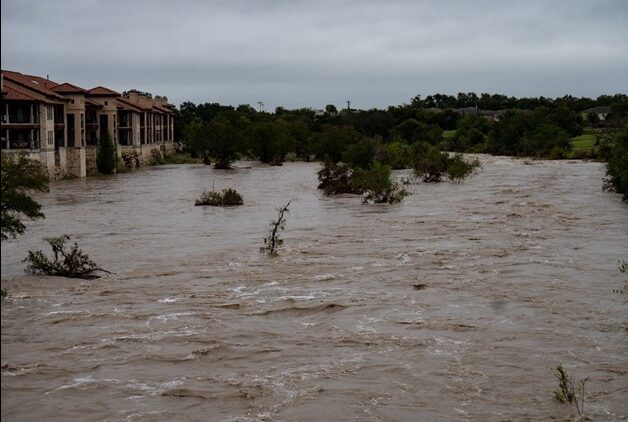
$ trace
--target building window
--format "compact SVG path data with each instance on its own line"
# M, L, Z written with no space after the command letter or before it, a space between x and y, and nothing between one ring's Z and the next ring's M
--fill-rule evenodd
M74 104L75 102L74 98L73 100L72 98L70 101L71 104Z
M53 120L53 107L51 106L47 106L47 119L49 120Z
M52 145L54 144L53 131L48 131L47 134L48 145Z
M108 101L104 101L104 105L108 105Z

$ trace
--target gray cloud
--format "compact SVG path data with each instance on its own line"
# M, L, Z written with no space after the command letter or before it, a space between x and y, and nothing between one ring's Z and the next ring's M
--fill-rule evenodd
M520 96L597 95L626 91L628 78L628 1L524 1L381 1L357 0L335 1L252 1L58 0L54 1L2 0L1 55L3 68L42 75L88 87L102 84L118 90L134 88L166 95L177 104L183 101L217 101L234 105L262 100L268 105L319 107L328 103L342 104L350 98L356 107L379 107L406 102L415 95L439 92L498 92Z

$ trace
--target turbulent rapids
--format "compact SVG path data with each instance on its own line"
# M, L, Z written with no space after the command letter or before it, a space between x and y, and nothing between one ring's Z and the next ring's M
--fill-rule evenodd
M246 162L229 172L198 165L161 166L111 177L54 182L50 193L38 197L47 219L31 223L24 237L2 243L2 285L10 294L2 303L2 417L12 421L52 420L137 421L170 420L532 420L565 419L575 411L552 400L556 382L552 370L560 363L577 378L588 378L585 412L595 420L617 420L628 417L628 357L626 295L614 293L625 277L617 270L618 258L628 258L628 210L618 195L602 191L603 164L577 161L535 161L482 156L483 170L463 183L415 184L406 187L412 194L396 205L362 205L356 196L325 197L316 188L317 163L287 163L281 168ZM96 262L117 274L90 281L24 275L22 261L27 250L44 248L43 237L71 234ZM280 254L273 259L257 253L279 206L292 199ZM234 188L244 196L244 206L233 208L195 207L193 202L205 188Z

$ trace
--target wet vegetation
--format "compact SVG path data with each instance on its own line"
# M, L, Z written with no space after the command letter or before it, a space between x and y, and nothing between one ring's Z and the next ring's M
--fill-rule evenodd
M280 239L279 232L285 229L286 217L286 213L289 213L289 207L292 201L291 200L278 210L277 219L272 221L270 224L271 228L269 235L264 240L264 246L259 249L259 252L270 256L274 256L278 255L278 249L283 243L283 239Z
M555 369L555 375L558 382L558 386L554 393L554 398L561 403L568 404L573 404L577 411L578 415L582 418L584 418L585 393L585 385L590 379L586 378L576 381L566 372L562 365L558 365Z
M1 158L0 195L0 236L3 240L23 234L26 228L22 221L23 218L34 219L44 218L40 204L31 198L31 193L35 191L46 192L48 188L49 179L46 169L37 161L30 159L24 154L3 154Z
M33 251L28 251L28 256L22 261L28 263L24 271L36 274L40 274L73 278L92 279L101 277L96 272L112 273L99 267L92 259L79 248L76 242L67 250L66 243L70 240L70 236L66 235L58 237L43 239L49 244L52 249L53 254L52 258L47 257L41 250Z
M364 193L362 200L363 204L371 202L377 204L385 203L392 204L400 202L408 194L398 183L391 180L391 167L375 161L368 169L356 168L351 178L351 184L356 190Z
M222 206L222 207L243 205L243 198L235 189L227 188L219 192L212 189L211 191L205 190L195 202L195 206Z

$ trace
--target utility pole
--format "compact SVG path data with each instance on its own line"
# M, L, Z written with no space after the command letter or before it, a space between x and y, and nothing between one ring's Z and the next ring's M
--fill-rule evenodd
M263 111L264 103L262 101L258 101L257 103L259 107L259 111L261 112Z
M351 104L351 100L347 100L347 112L350 112L351 108L350 106Z

